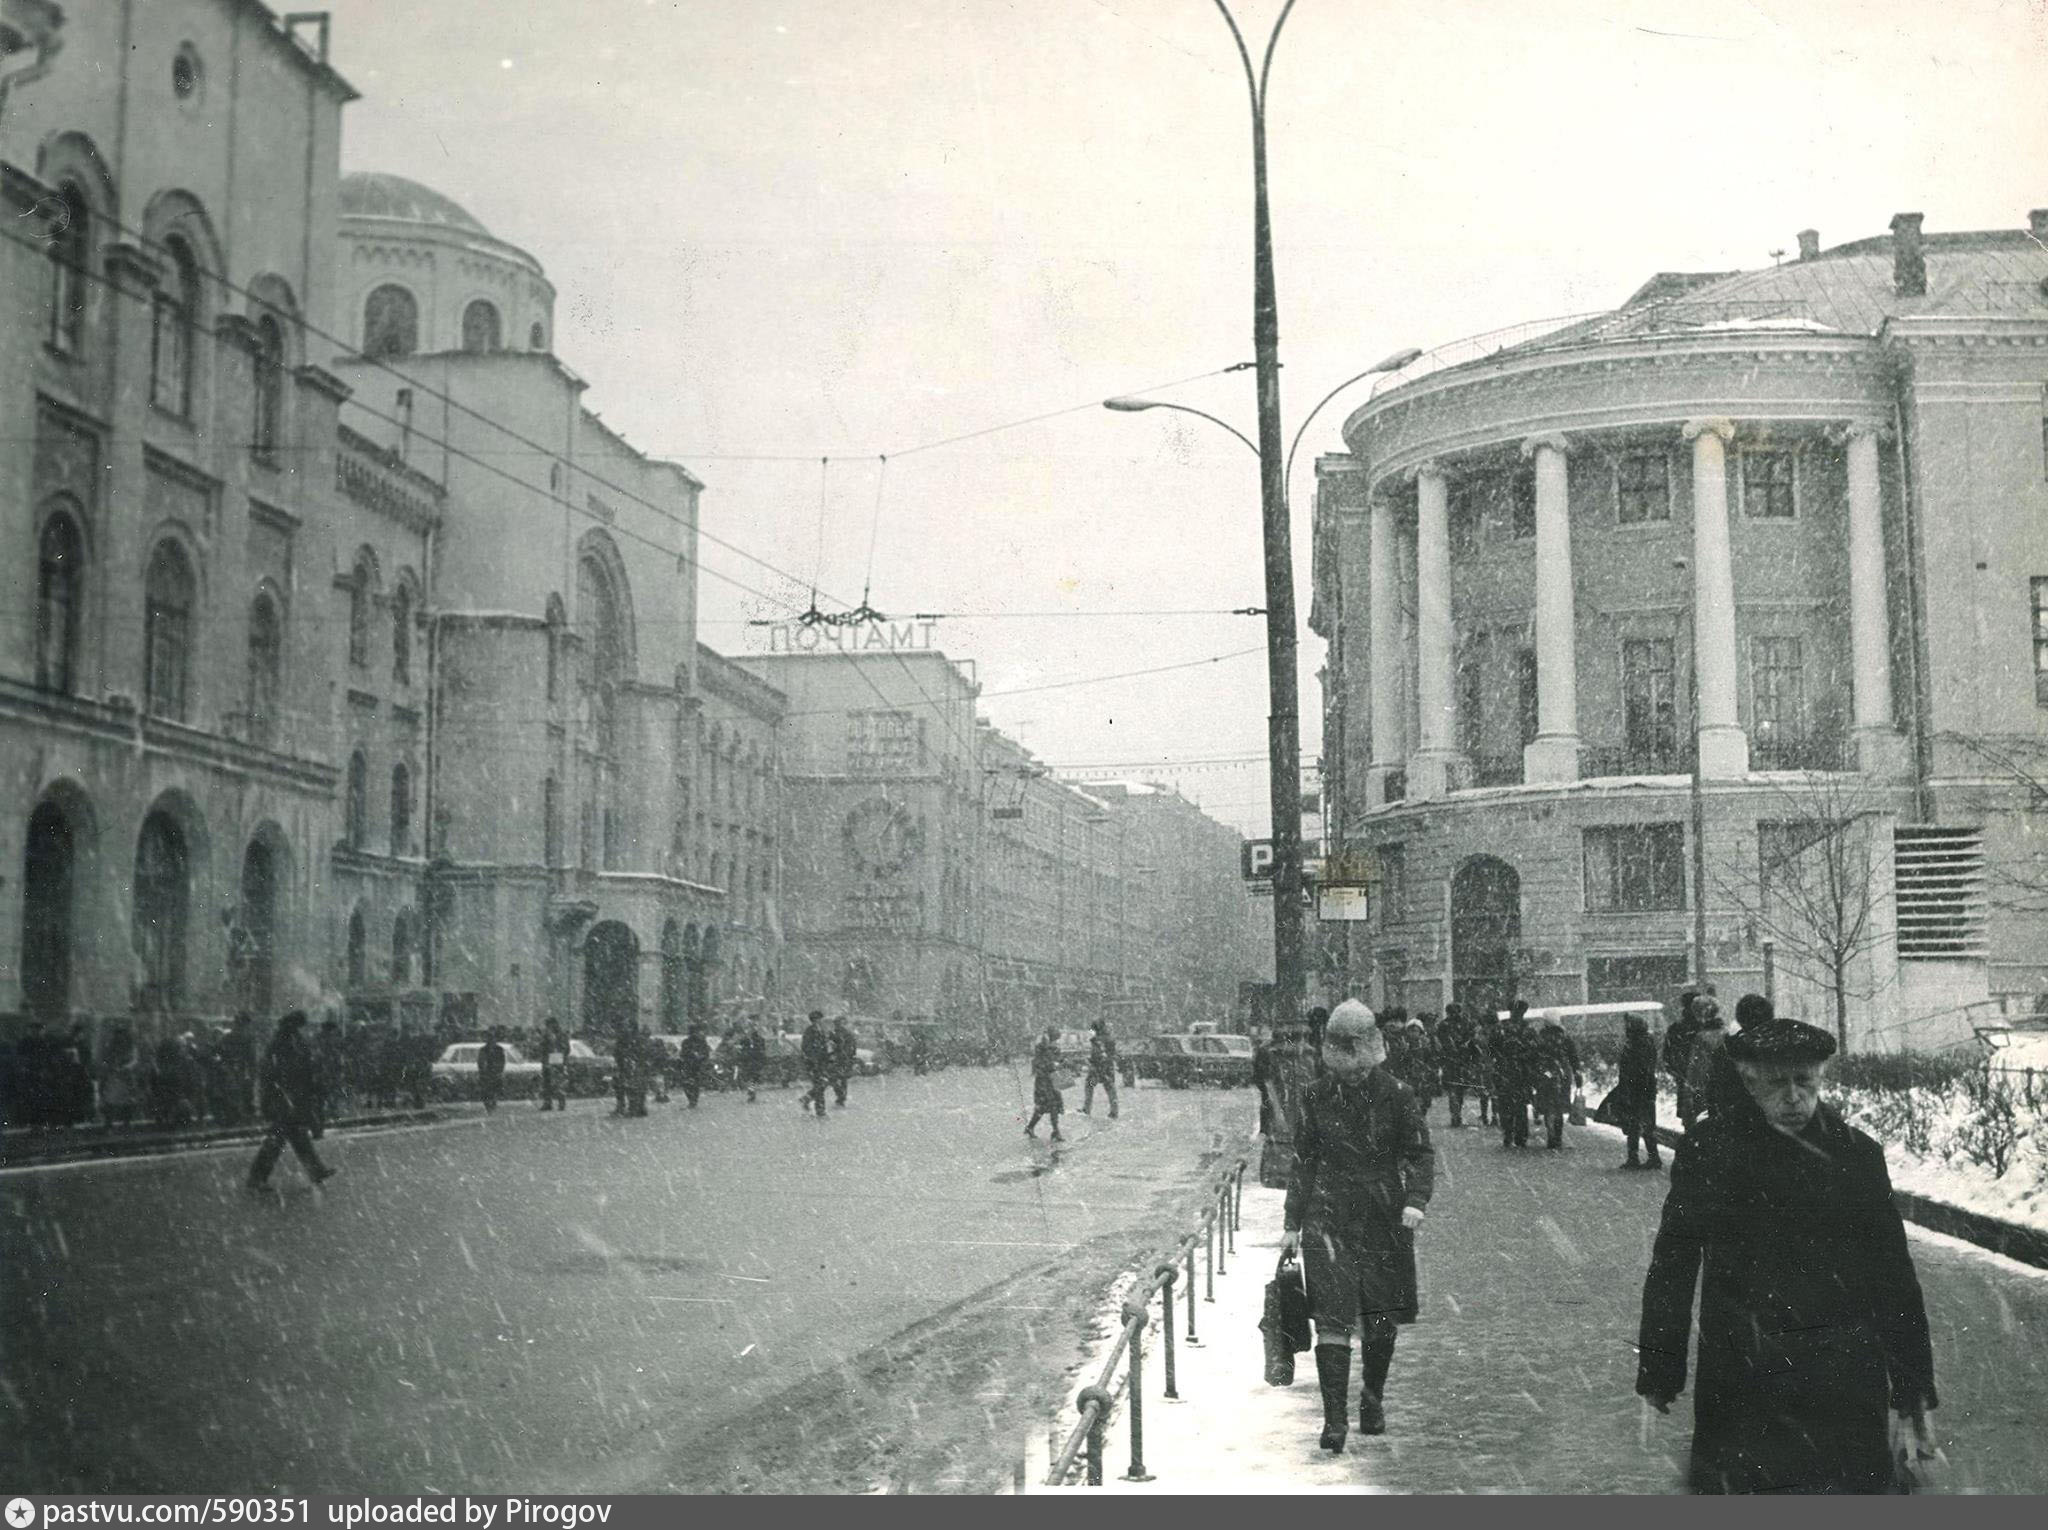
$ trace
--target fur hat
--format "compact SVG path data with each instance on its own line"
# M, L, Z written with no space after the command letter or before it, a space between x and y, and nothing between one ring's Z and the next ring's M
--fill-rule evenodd
M1778 1016L1744 1028L1729 1038L1726 1044L1726 1055L1739 1062L1816 1063L1831 1057L1838 1047L1835 1038L1825 1029L1788 1017Z

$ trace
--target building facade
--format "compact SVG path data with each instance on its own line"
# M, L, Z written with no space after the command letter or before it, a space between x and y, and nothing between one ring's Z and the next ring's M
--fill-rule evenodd
M317 993L329 959L322 919L340 827L338 745L347 711L328 648L337 519L336 410L345 391L299 321L330 310L340 111L355 93L325 62L320 39L288 32L259 4L45 5L9 0L0 116L0 190L7 212L0 264L0 518L6 544L0 624L0 1007L46 1019L139 1014L157 1026Z
M2048 213L2026 230L1930 235L1907 213L1883 236L1825 249L1806 231L1797 260L1760 272L1659 274L1614 313L1487 337L1428 356L1346 420L1346 453L1319 462L1313 627L1327 639L1324 764L1333 845L1371 852L1379 884L1369 955L1354 939L1349 983L1404 1005L1663 998L1702 974L1725 991L1774 987L1783 1007L1839 1023L1853 1046L1941 1045L2002 1004L2029 1003L2048 977L2048 925L2001 878L2042 857L2036 762L2048 740L2048 321Z
M788 698L768 682L700 644L697 654L695 709L690 730L696 755L684 778L678 823L687 811L691 828L681 846L682 874L724 891L723 919L699 933L700 947L684 953L703 988L692 1001L692 1014L708 1014L719 1005L756 1014L779 1003L782 993L781 857L782 791L780 729Z

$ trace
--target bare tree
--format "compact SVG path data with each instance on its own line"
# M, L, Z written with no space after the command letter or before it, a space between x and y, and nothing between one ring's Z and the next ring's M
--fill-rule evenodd
M1852 981L1859 960L1884 942L1888 934L1874 919L1879 892L1872 879L1871 833L1887 808L1859 776L1816 773L1800 783L1772 786L1775 817L1758 822L1758 855L1752 863L1724 863L1713 876L1720 899L1747 918L1794 963L1823 977L1832 1002L1838 1047L1848 1051L1847 1017L1849 997L1868 998L1876 991L1874 982L1859 988Z
M1945 732L1936 736L1942 741L1956 745L1996 773L2026 797L2025 815L2030 825L2037 818L2048 825L2048 742L2024 737L1991 737ZM2048 913L2048 846L2039 854L1993 857L1986 868L1991 900L2011 912Z

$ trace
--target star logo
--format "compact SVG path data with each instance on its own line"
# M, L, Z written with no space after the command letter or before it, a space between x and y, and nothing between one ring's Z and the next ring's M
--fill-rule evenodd
M5 1511L6 1524L13 1530L26 1530L36 1522L36 1512L32 1501L22 1497L15 1497L8 1502Z

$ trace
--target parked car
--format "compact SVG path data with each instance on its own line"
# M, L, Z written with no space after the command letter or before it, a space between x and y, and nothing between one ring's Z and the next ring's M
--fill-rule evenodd
M603 1096L611 1091L613 1079L613 1059L598 1052L587 1042L579 1038L571 1038L568 1043L565 1090L572 1096Z
M1185 1088L1196 1084L1235 1087L1248 1086L1251 1081L1254 1048L1249 1036L1209 1034L1165 1034L1132 1045L1125 1053L1127 1080L1154 1078L1172 1088Z
M478 1058L484 1046L483 1042L467 1042L449 1045L430 1068L431 1091L438 1100L474 1099L479 1097ZM515 1045L503 1043L506 1064L503 1081L504 1098L537 1095L542 1070L539 1062L525 1058Z

